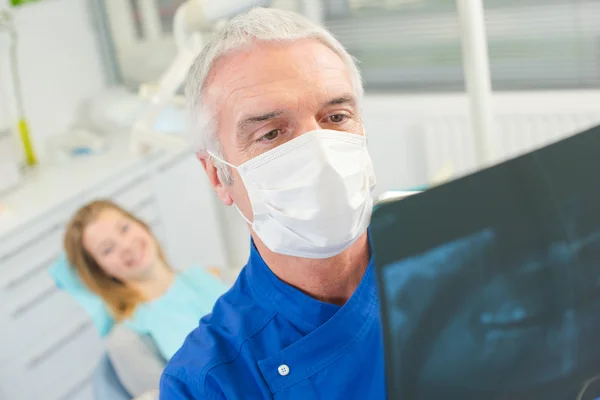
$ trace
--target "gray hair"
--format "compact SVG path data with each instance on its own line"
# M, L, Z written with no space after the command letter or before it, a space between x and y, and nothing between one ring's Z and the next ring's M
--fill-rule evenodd
M190 134L195 151L208 151L225 161L218 135L216 120L216 111L208 109L203 97L206 81L213 66L218 58L230 52L244 48L255 42L286 42L312 38L317 39L337 54L348 67L357 100L360 105L364 92L361 76L355 60L335 37L324 28L293 12L270 8L254 8L248 12L234 17L218 30L203 49L192 65L187 79L185 91L191 126ZM225 165L215 160L220 178L226 185L232 183L231 170Z

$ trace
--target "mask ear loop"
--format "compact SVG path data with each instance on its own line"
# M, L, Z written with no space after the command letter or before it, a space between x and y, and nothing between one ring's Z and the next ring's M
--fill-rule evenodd
M211 157L224 164L237 170L238 170L238 167L231 164L224 160L219 157L218 157L212 153L213 152L207 150L207 152Z
M239 169L235 166L222 159L219 157L215 156L212 152L208 151L207 152L211 157L228 166L237 170ZM238 206L234 203L233 205L243 219L251 226L253 226L253 223L248 219L245 216L241 211Z
M253 223L248 220L235 203L233 205L240 215L248 225L253 226Z

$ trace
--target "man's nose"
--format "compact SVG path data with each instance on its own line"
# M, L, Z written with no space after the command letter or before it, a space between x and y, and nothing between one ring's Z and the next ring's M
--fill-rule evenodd
M315 118L306 118L308 119L302 121L299 125L299 134L303 134L311 131L323 129L320 125L318 120Z

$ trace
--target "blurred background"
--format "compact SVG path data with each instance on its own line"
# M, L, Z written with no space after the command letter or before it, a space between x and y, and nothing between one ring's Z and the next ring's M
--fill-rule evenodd
M247 228L234 210L222 207L210 189L201 167L187 147L179 81L170 82L173 89L162 94L167 69L177 70L178 47L174 38L176 12L184 0L0 0L0 125L0 399L93 399L95 366L104 349L87 316L65 294L58 291L46 271L60 254L64 224L76 208L97 197L112 198L149 222L175 266L215 265L234 274L245 264L249 245ZM473 126L473 106L466 91L464 42L458 3L452 0L274 0L270 6L297 11L325 24L359 61L366 87L363 115L378 179L377 195L390 190L401 190L437 183L481 169ZM492 93L484 109L490 116L487 162L498 162L560 139L600 123L600 2L596 0L483 0ZM215 23L205 21L198 25L208 37Z

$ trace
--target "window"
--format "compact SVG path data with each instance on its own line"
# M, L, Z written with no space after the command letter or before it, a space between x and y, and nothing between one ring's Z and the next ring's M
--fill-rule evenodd
M323 0L326 13L326 25L360 62L367 89L375 90L384 89L412 91L464 90L459 22L454 0ZM600 2L596 0L484 0L489 47L491 73L494 90L589 88L600 88Z
M176 9L186 0L94 0L96 17L104 13L106 17L103 26L99 23L99 34L103 37L110 36L111 48L107 53L107 61L116 66L121 81L126 85L136 89L140 84L155 81L167 68L176 55L176 48L172 35L172 23ZM114 60L110 60L110 51Z

